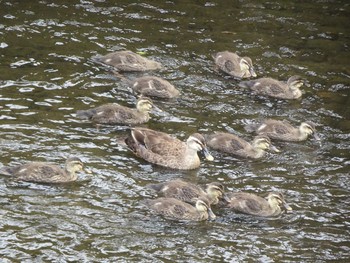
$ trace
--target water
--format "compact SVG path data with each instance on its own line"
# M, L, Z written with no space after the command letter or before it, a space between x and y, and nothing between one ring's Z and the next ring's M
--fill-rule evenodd
M45 185L12 181L7 177L0 176L0 246L3 262L304 262L347 262L350 256L349 229L349 163L350 114L349 27L350 8L348 1L324 1L264 3L257 1L216 1L184 3L169 1L158 3L120 1L114 4L102 1L1 1L0 18L0 90L0 166L38 160L62 164L67 156L79 156L93 174L80 173L78 182L65 185ZM144 126L173 134L184 140L193 132L229 131L250 140L253 136L245 132L244 125L268 117L290 120L295 126L306 120L315 121L322 141L321 147L312 139L302 143L274 142L281 154L269 154L260 161L249 161L214 152L215 162L203 162L199 169L192 171L176 171L153 166L135 157L117 142L127 134L126 127L104 127L99 129L74 117L75 111L114 101L132 107L136 100L124 82L112 75L108 69L91 61L92 56L124 49L141 52L165 65L165 69L154 74L172 82L183 94L178 100L155 102L164 112L152 116L152 120ZM209 222L189 223L169 221L152 215L140 205L140 201L155 196L145 188L145 184L165 181L179 177L201 184L213 181L221 181L229 191L239 190L262 194L272 190L282 191L295 212L270 219L257 218L216 209L217 220ZM284 80L295 74L303 76L309 82L300 101L284 101L253 96L246 90L238 88L236 81L214 71L211 55L225 49L252 57L258 76L268 76ZM143 74L132 73L124 75L131 79Z

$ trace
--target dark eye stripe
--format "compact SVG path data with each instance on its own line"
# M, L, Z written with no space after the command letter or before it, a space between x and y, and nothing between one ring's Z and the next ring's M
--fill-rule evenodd
M194 141L198 144L203 148L204 147L203 143L196 138L194 138Z

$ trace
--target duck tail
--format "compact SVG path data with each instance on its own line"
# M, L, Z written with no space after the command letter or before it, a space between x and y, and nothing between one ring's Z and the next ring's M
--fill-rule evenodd
M99 55L94 55L96 56L91 57L91 59L93 62L97 62L102 63L103 61L103 56Z
M157 192L160 192L162 189L164 185L164 183L160 183L156 184L149 184L145 186L148 188L154 190Z
M0 174L3 175L8 176L12 176L16 168L17 167L13 167L6 166L2 167L0 169Z
M90 109L88 110L79 110L76 112L76 116L81 119L91 119L93 115L97 114L95 109Z
M244 128L247 132L251 133L254 132L259 128L260 124L254 123L250 124L248 124L244 126Z
M132 137L130 136L128 136L124 141L127 146L134 152L136 151L135 143Z
M241 88L250 88L252 85L252 81L242 81L238 83L238 86Z

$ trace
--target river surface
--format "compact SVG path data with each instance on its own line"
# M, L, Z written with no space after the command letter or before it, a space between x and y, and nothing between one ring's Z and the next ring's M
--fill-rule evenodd
M259 1L109 1L13 1L0 1L0 165L14 165L31 161L48 161L62 165L68 156L78 156L93 173L80 173L78 181L63 186L18 182L0 175L0 247L2 262L349 262L350 254L349 214L350 122L350 2L344 0L263 2ZM140 53L163 64L165 68L157 72L123 74L130 80L148 73L163 77L175 85L181 92L180 98L168 101L156 100L155 104L164 111L153 114L151 120L143 126L169 133L183 140L196 131L206 134L216 131L232 132L250 141L254 136L245 131L244 125L266 118L286 119L296 126L307 119L315 122L322 141L321 145L312 139L299 143L274 142L282 153L267 153L266 157L256 161L244 160L213 151L214 162L203 161L200 168L192 171L178 171L154 166L136 157L118 142L129 133L127 127L96 127L75 117L75 111L113 102L133 108L136 99L125 81L113 75L109 68L92 62L93 56L125 49ZM228 191L245 191L262 195L270 191L281 191L294 211L275 218L263 219L213 207L217 220L202 222L177 222L153 215L139 203L144 199L156 197L145 186L150 183L163 182L175 178L182 178L202 185L214 181L222 182ZM214 70L212 53L228 50L252 57L258 76L286 80L293 75L300 75L308 81L302 98L293 102L255 96L237 86L237 81Z

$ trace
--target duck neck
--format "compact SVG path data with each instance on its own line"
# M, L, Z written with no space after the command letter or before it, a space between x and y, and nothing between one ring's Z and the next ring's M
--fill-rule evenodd
M279 215L281 213L281 209L279 205L279 204L272 200L267 201L269 202L269 206L272 212L271 216L272 214L272 216L277 215Z
M298 98L302 96L302 93L300 89L298 88L293 89L291 90L293 98Z
M259 158L263 157L264 153L265 155L265 150L261 148L260 148L258 143L253 143L252 147L247 151L247 153L248 157L255 158Z
M206 211L201 210L197 210L198 214L198 219L202 221L203 220L205 220L209 218L208 212Z
M210 204L216 205L214 204L216 204L220 201L219 200L217 196L213 193L212 192L208 192L207 195L208 200L209 198Z
M264 153L265 155L265 150L264 150L260 148L257 147L253 149L253 154L251 154L251 157L255 158L259 158L263 157Z
M77 175L75 170L68 167L66 167L65 170L67 176L67 180L65 181L75 181L77 179Z
M144 121L148 121L149 119L149 111L147 110L143 110L137 109L137 110L139 114L140 119L142 119Z
M302 141L307 139L308 135L306 132L300 129L298 131L298 137L299 141Z
M198 154L196 150L189 147L188 146L183 157L185 159L185 163L186 163L189 169L193 169L198 167L200 164L200 160Z

